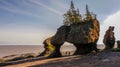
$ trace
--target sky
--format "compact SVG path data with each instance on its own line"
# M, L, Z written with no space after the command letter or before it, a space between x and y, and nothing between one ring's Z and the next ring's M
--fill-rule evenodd
M71 0L0 0L0 45L43 45L42 43L45 39L54 35L59 27L62 25L63 25L63 14L70 8L70 4ZM79 10L82 15L85 14L85 5L88 4L90 11L96 14L97 14L97 19L99 20L100 24L100 37L98 43L98 44L102 44L103 37L105 33L109 26L115 26L115 34L116 40L120 40L120 19L119 20L120 14L120 0L82 0L73 0L74 4L76 9L79 8Z

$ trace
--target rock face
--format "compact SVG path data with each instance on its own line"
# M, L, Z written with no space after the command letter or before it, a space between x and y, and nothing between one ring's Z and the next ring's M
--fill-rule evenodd
M118 40L117 43L117 48L120 48L120 40Z
M84 22L80 24L73 24L69 26L69 31L67 32L67 36L66 41L71 43L78 44L84 44L93 43L98 40L99 36L99 32L98 34L99 30L99 22L96 20L92 20L90 21Z
M79 12L78 8L77 10L75 10L73 2L71 2L71 7L64 16L65 20L64 18L64 25L63 25L59 28L58 29L55 35L45 40L43 44L44 44L45 51L41 54L41 56L44 55L46 55L50 57L60 57L61 55L60 51L60 47L65 43L63 42L68 42L74 44L75 47L77 48L74 54L76 55L77 54L85 54L89 53L94 50L97 51L97 42L99 38L99 34L100 28L99 23L96 17L96 15L90 12L89 11L87 4L86 7L86 12L85 16L87 17L83 18Z
M96 20L91 20L87 22L85 22L78 24L73 24L69 26L66 26L64 25L59 28L58 29L55 35L54 36L49 38L44 41L44 45L45 51L40 55L48 55L49 53L49 57L60 57L61 55L60 51L60 47L65 43L63 42L68 42L73 43L76 48L77 48L75 54L74 52L75 56L77 54L86 54L94 50L97 51L97 44L96 44L99 38L99 30L100 32L99 27L99 22L95 19ZM53 49L50 49L51 48Z
M44 56L42 55L49 56L51 53L52 51L53 53L54 47L51 43L51 39L54 37L50 37L48 38L43 42L45 50L40 54L40 56Z
M112 49L113 48L115 43L115 38L114 34L113 30L114 32L114 27L110 26L106 32L104 36L103 42L105 45L105 49Z

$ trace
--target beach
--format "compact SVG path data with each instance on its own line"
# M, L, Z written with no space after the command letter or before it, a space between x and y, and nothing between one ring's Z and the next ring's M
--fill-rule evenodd
M4 66L5 67L119 67L120 65L120 56L119 58L120 54L119 52L104 51L103 52L97 53L92 53L85 55L79 55L69 56L57 58L43 59L28 61L27 61L23 63L15 64Z
M44 50L43 46L39 45L0 45L0 57L2 57L10 55L20 54L33 53L38 53L43 51Z
M6 66L2 65L3 67L119 67L120 65L119 61L120 63L120 53L118 52L114 52L107 50L109 51L105 51L97 52L99 53L94 52L84 55L71 55L74 53L75 49L76 48L72 45L65 45L61 47L61 52L63 55L63 57L55 58L50 58L39 56L41 57L28 58L21 60L15 61L11 61L7 63L7 66L6 64L4 65ZM9 48L12 47L10 48L14 48L13 49L9 49L9 51L14 49L13 53L9 53L10 55L15 54L20 54L24 53L22 54L29 53L41 53L39 52L44 50L43 46L9 46ZM104 47L105 46L101 45L96 46L100 49L104 49ZM65 52L73 52L69 55L64 55ZM8 55L4 52L3 51L3 55L7 56ZM16 50L21 51L21 53L17 53L17 51L14 51ZM3 46L4 48L6 47L4 46ZM26 51L26 52L23 51L27 50ZM20 49L21 47L21 50Z
M20 54L33 53L41 53L44 49L43 45L0 45L0 57L8 56L9 55ZM60 49L62 53L67 52L71 51L69 52L74 51L77 49L72 45L65 45L61 46L61 49ZM103 49L105 47L102 45L98 45L99 50L100 49Z

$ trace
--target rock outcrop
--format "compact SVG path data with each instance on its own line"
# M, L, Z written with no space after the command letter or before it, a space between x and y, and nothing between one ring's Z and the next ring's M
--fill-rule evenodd
M48 55L50 57L60 57L61 55L60 51L60 47L65 43L63 42L68 42L74 44L74 45L76 48L76 50L74 54L76 55L79 54L85 54L89 53L94 50L97 52L97 42L99 38L99 33L100 29L99 22L97 19L95 14L91 14L88 9L88 7L86 4L86 15L85 13L86 17L84 19L81 15L80 13L79 15L79 10L75 10L73 3L72 1L71 3L71 9L69 9L69 11L65 14L64 15L65 20L64 21L64 25L63 25L59 28L58 29L55 35L45 40L43 44L44 44L45 51L41 54L41 56L44 55Z
M108 49L112 49L113 48L115 43L115 38L114 34L113 30L114 32L114 27L110 26L109 27L104 36L103 42L105 45L105 49L107 50Z
M120 40L118 40L117 43L117 48L120 48Z
M99 22L95 19L96 20L91 20L87 22L83 22L82 24L73 24L69 26L64 26L66 25L61 26L57 31L57 32L54 36L49 38L44 41L44 45L45 51L40 55L49 55L49 57L60 57L61 55L60 51L60 47L65 43L63 42L68 42L73 43L76 48L77 48L74 54L85 54L90 52L94 50L97 51L97 44L96 44L99 38L99 30L100 32L99 27Z

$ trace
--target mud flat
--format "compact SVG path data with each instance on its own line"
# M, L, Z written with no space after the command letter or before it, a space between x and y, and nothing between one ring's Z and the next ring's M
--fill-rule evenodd
M91 53L83 56L83 55L68 56L64 57L56 58L46 59L48 58L36 60L31 61L29 60L23 63L18 64L14 64L5 66L3 67L119 67L120 65L120 52L102 51L104 52L95 53Z

